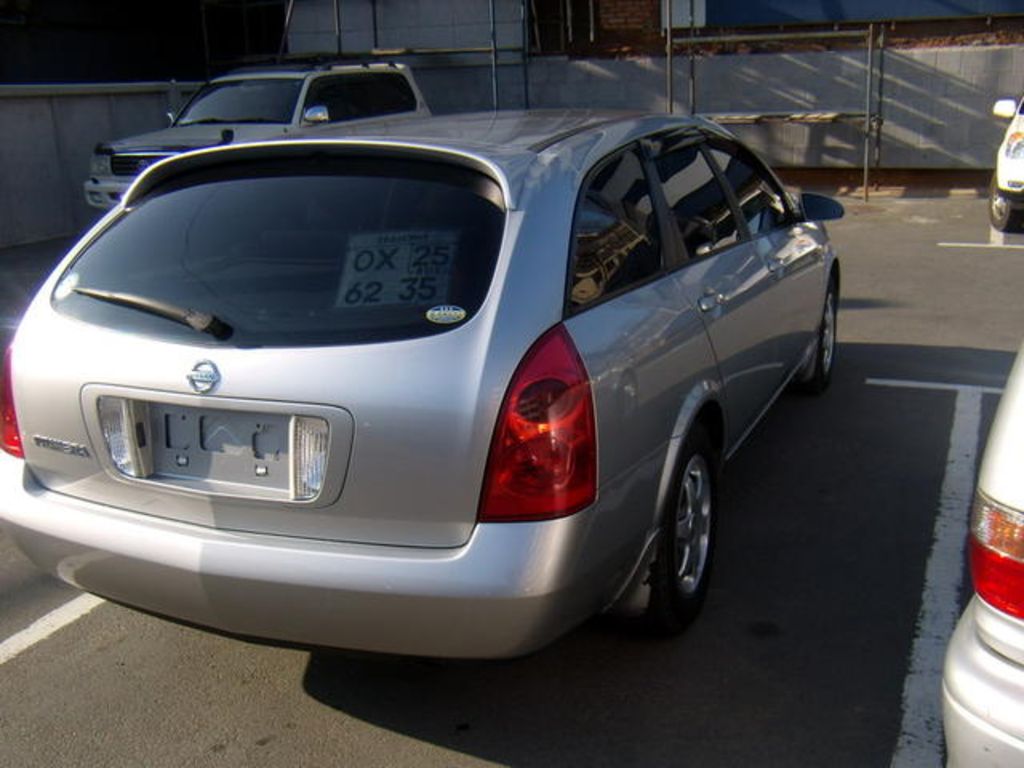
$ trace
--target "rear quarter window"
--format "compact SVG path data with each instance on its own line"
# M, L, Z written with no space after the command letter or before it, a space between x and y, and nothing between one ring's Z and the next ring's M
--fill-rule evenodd
M579 311L625 291L657 275L661 267L661 245L650 190L640 157L635 148L629 148L602 162L587 178L578 200L574 223L572 263L568 298L570 311Z
M499 187L492 179L468 169L444 163L361 157L250 163L178 177L156 189L127 211L86 248L60 279L52 300L58 311L91 323L162 338L243 346L302 346L399 340L439 333L471 318L481 305L489 287L503 231L504 211ZM129 294L215 315L235 330L223 343L166 319L74 292L75 287ZM457 311L436 312L439 307L454 307Z
M390 73L359 73L340 76L322 76L312 82L306 100L306 108L319 105L327 107L330 122L343 121L415 110L417 106L415 94L404 76Z

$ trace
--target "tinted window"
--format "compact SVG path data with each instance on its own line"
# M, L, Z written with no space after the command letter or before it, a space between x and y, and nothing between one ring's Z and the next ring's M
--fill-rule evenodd
M660 268L660 246L650 193L641 162L634 150L628 150L603 163L585 184L574 222L575 242L573 270L570 289L570 302L573 307L580 307L622 290L655 274Z
M698 258L735 242L738 238L735 216L724 191L697 143L689 143L662 153L655 162L662 189L689 257Z
M316 105L326 106L330 121L334 122L406 111L416 110L416 98L407 80L400 74L358 73L342 76L317 78L311 84L306 101L306 108Z
M727 152L719 147L710 151L734 190L743 215L752 236L763 234L784 225L788 220L788 214L782 193L764 171L757 167L756 161L745 157L739 152Z
M176 125L186 125L199 123L248 122L291 123L302 81L297 79L262 79L224 82L204 87L188 105L177 120Z
M142 200L93 242L63 276L53 299L58 310L96 324L195 343L216 343L212 338L161 318L73 292L74 287L131 294L213 314L235 329L227 344L237 346L293 346L386 340L426 335L452 328L427 319L429 309L445 305L460 307L470 316L479 308L489 285L502 234L504 216L496 183L476 173L443 164L365 158L358 160L280 161L277 166L245 164L230 171L180 180Z

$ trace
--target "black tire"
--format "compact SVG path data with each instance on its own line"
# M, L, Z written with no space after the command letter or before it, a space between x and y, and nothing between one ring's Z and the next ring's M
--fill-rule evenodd
M831 279L824 304L818 332L818 338L811 369L796 381L796 386L800 391L810 394L820 394L828 388L834 367L837 349L838 311L838 289L835 279Z
M695 424L682 445L672 490L663 514L656 556L650 571L650 596L646 616L649 627L659 635L675 635L684 630L698 614L705 600L712 569L717 522L717 490L719 459L706 432L700 424ZM687 532L680 536L680 525L687 525Z
M990 184L988 210L991 226L999 232L1012 232L1019 231L1022 227L1022 218L1024 218L1024 211L1012 207L1010 202L1001 192L997 183L997 176L993 174Z

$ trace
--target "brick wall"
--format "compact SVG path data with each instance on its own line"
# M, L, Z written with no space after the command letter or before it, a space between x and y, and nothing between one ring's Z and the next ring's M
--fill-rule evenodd
M597 13L602 29L612 31L657 29L660 25L659 6L659 0L599 0L597 4Z

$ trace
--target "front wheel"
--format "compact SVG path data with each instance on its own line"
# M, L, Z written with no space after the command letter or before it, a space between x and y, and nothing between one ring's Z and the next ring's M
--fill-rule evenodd
M1023 211L1015 210L999 188L996 175L993 174L990 184L989 204L988 209L991 226L999 232L1011 232L1021 229Z
M672 493L663 515L656 558L651 567L650 582L650 599L647 610L648 623L659 634L677 634L687 627L700 611L708 589L716 537L717 485L718 458L704 429L698 424L692 428L682 447Z

